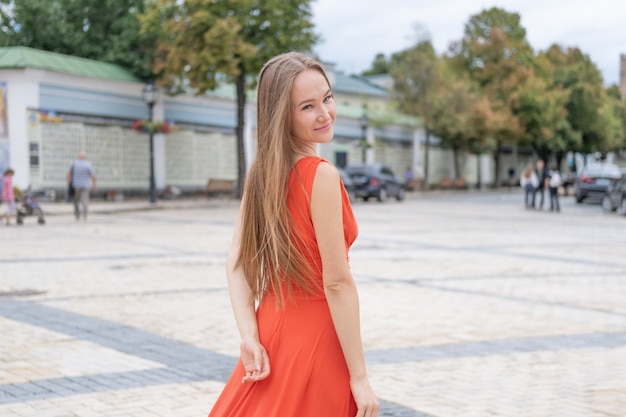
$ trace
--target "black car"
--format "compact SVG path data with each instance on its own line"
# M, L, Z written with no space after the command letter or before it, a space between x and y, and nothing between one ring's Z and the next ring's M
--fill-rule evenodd
M373 196L383 203L388 197L393 197L400 201L404 199L405 190L403 182L398 178L388 166L379 163L377 164L369 164L353 165L346 167L346 171L350 176L355 186L355 193L357 197L362 198L366 201Z
M611 212L619 209L620 214L626 215L626 173L621 178L616 181L613 185L609 185L606 193L602 199L601 205L604 212Z
M617 165L605 163L587 165L576 178L574 186L574 191L576 202L580 203L584 200L588 199L600 202L606 193L608 188L616 182L622 175L620 169Z
M356 188L352 179L348 173L341 167L336 167L339 173L345 189L349 197L351 202L356 200L356 196L355 192Z

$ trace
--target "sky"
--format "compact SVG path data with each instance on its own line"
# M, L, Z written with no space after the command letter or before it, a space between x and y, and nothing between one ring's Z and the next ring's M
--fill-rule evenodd
M544 50L555 43L565 47L579 47L601 71L606 86L619 83L620 54L626 54L626 0L514 0L492 1L470 0L313 0L311 4L316 33L322 38L314 49L322 61L335 64L337 70L350 74L358 74L370 68L376 54L383 53L388 59L392 53L408 48L419 40L417 27L426 32L437 52L441 54L447 51L450 43L462 39L465 25L470 17L492 7L499 7L519 14L529 42L536 51Z

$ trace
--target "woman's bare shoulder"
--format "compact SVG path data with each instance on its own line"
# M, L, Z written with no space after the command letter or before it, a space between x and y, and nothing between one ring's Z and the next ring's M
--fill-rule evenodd
M328 183L335 183L339 177L337 169L329 162L325 160L321 160L317 167L315 177L316 182L319 180L321 184Z
M312 198L313 202L317 201L327 207L327 208L336 201L340 201L340 196L338 184L340 184L340 177L338 172L334 165L326 161L319 164L316 171L313 183Z

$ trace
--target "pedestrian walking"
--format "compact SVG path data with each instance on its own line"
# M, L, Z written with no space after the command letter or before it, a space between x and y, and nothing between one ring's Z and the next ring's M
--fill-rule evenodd
M560 212L559 197L558 192L559 188L562 184L562 178L556 166L552 166L549 172L548 178L550 198L550 211Z
M252 415L267 417L296 416L300 417L343 416L378 417L379 405L367 377L360 328L357 290L347 261L348 249L357 236L357 224L337 170L331 163L317 156L317 145L332 141L336 110L330 83L321 65L310 57L299 53L286 53L273 58L264 65L259 76L257 96L257 153L246 180L240 212L227 262L227 273L230 297L241 338L241 358L209 416L247 417Z
M16 213L16 209L15 194L13 186L12 179L15 171L11 168L7 168L3 174L2 181L2 201L6 204L5 215L5 225L9 226L11 223L11 219Z
M537 176L533 168L532 164L527 164L522 172L520 179L520 185L524 190L524 200L526 209L534 209L534 197L537 187L539 183Z
M90 193L96 191L96 179L95 172L91 163L87 160L85 152L81 151L78 155L77 159L72 163L67 173L66 178L68 185L68 190L73 187L74 191L73 201L75 218L78 220L82 217L85 221L87 218Z

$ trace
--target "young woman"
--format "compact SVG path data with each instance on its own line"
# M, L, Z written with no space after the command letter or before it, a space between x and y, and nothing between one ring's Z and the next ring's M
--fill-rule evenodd
M533 169L532 164L527 164L522 172L520 179L520 185L525 191L525 209L535 209L535 204L534 196L539 183L539 181L535 172Z
M257 155L246 180L241 209L227 263L227 273L230 297L241 338L241 358L209 416L214 417L354 417L378 417L379 405L367 376L360 331L359 305L356 287L348 266L348 250L357 235L357 227L348 198L335 167L317 156L317 145L332 141L336 110L330 84L321 64L301 53L286 53L267 62L260 72L257 101Z

